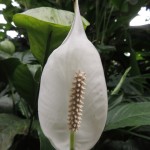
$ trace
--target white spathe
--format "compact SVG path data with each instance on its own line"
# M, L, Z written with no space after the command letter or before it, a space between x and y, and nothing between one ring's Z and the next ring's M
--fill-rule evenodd
M48 138L53 146L58 150L69 150L70 138L70 132L68 128L68 120L67 122L68 114L68 109L73 79L76 72L81 71L86 73L86 86L84 99L83 112L81 126L75 134L75 150L89 150L95 145L99 138L104 128L106 120L107 114L107 92L103 69L101 62L100 57L96 49L91 42L87 39L82 23L79 10L78 4L78 0L75 0L75 17L74 22L70 31L67 37L62 44L62 45L52 52L44 68L41 79L40 91L39 95L38 108L39 118L42 129L44 133Z

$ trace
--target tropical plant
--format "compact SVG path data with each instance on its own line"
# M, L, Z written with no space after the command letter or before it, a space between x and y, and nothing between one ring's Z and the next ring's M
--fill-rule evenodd
M25 150L29 149L44 150L50 150L54 149L47 138L44 135L40 127L38 119L37 106L41 74L48 57L52 52L56 48L60 45L65 38L70 28L73 18L73 4L71 0L44 0L46 1L38 0L17 0L19 7L13 6L11 0L0 0L0 4L5 4L6 8L1 11L7 23L0 23L0 140L0 150ZM149 25L134 27L130 27L129 23L133 17L137 14L141 7L145 7L149 10L150 4L149 0L97 0L93 2L93 0L79 1L81 13L87 20L83 19L84 24L88 37L96 47L101 56L107 84L109 100L109 108L107 121L104 132L98 142L93 148L93 150L127 150L131 149L136 150L149 150L150 142L150 89L149 85L150 77L149 71L150 61L150 55L149 51L150 47L150 43L149 38L150 34ZM9 37L6 32L11 30L18 32L18 36L14 38Z

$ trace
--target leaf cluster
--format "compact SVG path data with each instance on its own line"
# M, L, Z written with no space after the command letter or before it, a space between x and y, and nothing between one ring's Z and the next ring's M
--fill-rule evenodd
M69 11L73 11L72 0L62 1L64 0L34 0L17 0L19 7L13 6L10 0L0 0L0 4L5 4L6 6L2 13L7 22L6 24L0 24L0 28L4 31L2 33L0 29L0 139L0 150L20 150L35 149L43 150L54 149L42 132L38 121L37 108L37 103L40 83L40 79L43 68L51 52L61 44L68 32L73 19L74 14ZM150 61L150 43L149 38L150 34L149 25L134 27L128 26L131 19L136 16L141 7L145 7L149 8L150 4L148 0L97 0L93 2L93 0L80 1L81 14L88 20L83 19L83 21L88 37L96 47L101 56L106 78L108 90L109 104L108 117L105 129L102 136L93 149L110 150L126 150L130 149L137 150L148 150L150 145L150 117L150 99L149 86L150 76L149 71ZM18 31L18 36L14 38L9 37L6 32L10 30ZM11 23L14 22L16 26Z

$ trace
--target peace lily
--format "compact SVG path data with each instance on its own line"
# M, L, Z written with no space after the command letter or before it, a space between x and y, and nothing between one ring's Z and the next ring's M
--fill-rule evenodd
M62 44L50 55L48 60L45 66L42 74L38 105L39 118L42 130L47 137L50 141L53 146L58 150L67 150L71 149L80 150L89 150L95 145L99 138L103 130L106 121L107 111L107 91L104 76L103 70L99 54L95 48L92 44L87 38L84 30L81 18L78 5L78 0L75 0L75 16L73 24L71 29L68 35ZM71 138L71 147L70 144L70 136Z

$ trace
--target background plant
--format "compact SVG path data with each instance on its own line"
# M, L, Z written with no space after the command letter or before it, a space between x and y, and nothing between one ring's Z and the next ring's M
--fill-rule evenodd
M90 0L80 1L81 14L90 22L90 26L88 26L86 30L88 37L96 47L101 56L108 88L109 102L109 107L108 118L104 133L99 141L92 150L106 149L117 150L126 150L130 149L137 150L148 150L150 145L150 108L149 80L150 76L149 72L150 60L150 40L149 38L150 34L149 25L137 27L130 27L128 22L135 16L142 6L149 8L150 4L148 0L139 1L133 0L97 0L94 2ZM37 113L37 103L40 79L41 73L48 56L54 49L60 45L69 30L65 23L61 20L62 25L59 29L53 27L52 22L57 23L58 16L53 14L47 21L43 21L43 16L48 12L43 8L39 13L40 19L35 16L36 9L32 12L24 14L17 14L33 8L42 7L50 7L73 11L72 0L62 1L64 0L48 0L44 1L40 0L17 0L20 7L13 6L10 0L0 0L0 4L4 4L8 7L1 12L5 17L7 24L0 24L0 53L0 140L0 149L5 150L17 150L37 149L44 150L53 149L49 142L45 137L42 132L39 125ZM6 33L10 30L14 30L18 32L18 36L15 38L8 37ZM72 22L71 17L66 19L68 24ZM66 12L62 11L59 15L65 16ZM12 22L15 22L17 26L13 26ZM84 25L88 25L86 21ZM129 53L129 57L125 56Z

